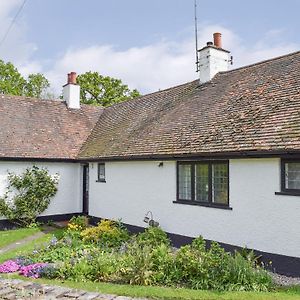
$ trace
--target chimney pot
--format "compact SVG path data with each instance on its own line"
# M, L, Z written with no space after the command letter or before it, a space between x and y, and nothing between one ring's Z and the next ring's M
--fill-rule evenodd
M68 82L66 83L71 84L76 84L76 80L77 76L76 72L70 72L72 73L68 73Z
M222 48L222 42L221 33L217 33L219 32L213 34L214 42L214 46L218 48Z

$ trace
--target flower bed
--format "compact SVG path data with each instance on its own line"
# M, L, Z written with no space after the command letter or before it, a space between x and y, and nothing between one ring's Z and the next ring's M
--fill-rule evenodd
M207 250L205 242L200 236L189 245L184 246L176 250L173 248L165 232L159 228L149 227L142 233L131 236L119 223L104 220L96 227L87 228L85 219L73 219L63 237L58 240L54 238L46 245L36 250L25 258L20 258L0 265L0 272L18 272L25 276L35 278L41 277L73 280L77 281L111 282L138 285L150 285L193 288L191 289L206 289L223 291L228 290L268 291L272 289L273 285L271 277L261 266L253 254L248 255L247 252L231 254L227 253L216 243L212 243L211 247Z
M12 273L19 272L19 274L24 276L26 277L35 278L39 278L42 271L45 267L48 267L48 264L42 263L36 263L25 265L22 264L22 260L17 259L15 260L9 260L5 262L0 265L0 273Z

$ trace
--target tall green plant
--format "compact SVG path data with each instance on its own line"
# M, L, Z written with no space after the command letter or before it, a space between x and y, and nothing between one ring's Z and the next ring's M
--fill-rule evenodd
M0 200L0 215L4 216L11 221L19 225L27 226L35 222L37 216L43 212L48 208L51 198L57 193L58 174L51 176L47 169L34 166L26 169L25 172L19 175L12 173L8 173L8 184L7 189L4 195Z

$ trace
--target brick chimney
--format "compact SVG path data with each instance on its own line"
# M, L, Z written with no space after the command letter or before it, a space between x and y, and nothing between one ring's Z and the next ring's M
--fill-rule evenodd
M213 38L214 42L208 42L206 46L199 50L198 49L199 55L199 63L200 79L200 83L204 83L211 80L217 73L223 71L227 71L231 62L230 51L226 50L222 48L222 37L221 33L214 33Z
M63 86L63 99L66 103L68 108L75 109L80 109L80 86L76 84L76 76L77 78L76 72L72 72L68 74L67 80L67 84Z

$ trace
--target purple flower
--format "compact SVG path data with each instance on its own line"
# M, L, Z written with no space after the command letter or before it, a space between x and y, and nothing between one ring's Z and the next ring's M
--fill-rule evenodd
M57 244L58 240L54 235L50 242L50 246L55 246Z
M43 268L48 265L45 263L36 263L34 264L33 264L21 267L20 270L20 275L24 275L25 277L38 278L40 277L40 273Z
M9 260L1 264L0 265L0 273L12 273L17 271L21 268L20 267L16 262L12 260Z

